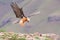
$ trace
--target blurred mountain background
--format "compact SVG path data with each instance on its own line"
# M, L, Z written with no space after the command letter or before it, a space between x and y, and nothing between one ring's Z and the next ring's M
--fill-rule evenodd
M59 32L60 28L60 22L52 22L54 23L48 22L48 17L52 15L53 16L55 16L58 14L60 17L60 0L0 0L0 29L4 29L9 32L10 31L15 32L28 33L40 32L41 33L53 33L60 34L60 30ZM22 27L18 24L12 24L12 21L19 19L17 18L16 18L14 13L10 5L11 3L12 2L16 2L17 3L19 7L23 7L24 14L27 16L34 13L35 12L41 11L40 12L40 14L35 16L30 17L30 19L31 19L29 23L26 23L24 27ZM56 14L56 15L55 15L55 14Z

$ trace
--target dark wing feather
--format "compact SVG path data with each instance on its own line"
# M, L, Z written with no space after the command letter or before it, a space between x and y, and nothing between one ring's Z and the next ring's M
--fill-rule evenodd
M24 15L22 8L19 8L17 4L12 2L11 6L17 18L22 18Z

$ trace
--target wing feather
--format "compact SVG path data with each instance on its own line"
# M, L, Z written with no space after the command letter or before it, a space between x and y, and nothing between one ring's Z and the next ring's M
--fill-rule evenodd
M35 12L27 16L30 17L35 16L40 14L40 11L36 12Z
M17 18L22 18L24 16L22 8L19 8L17 4L12 2L11 6Z

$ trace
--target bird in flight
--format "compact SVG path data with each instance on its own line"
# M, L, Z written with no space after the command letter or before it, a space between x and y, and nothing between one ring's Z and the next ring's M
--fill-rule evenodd
M26 22L29 22L30 20L31 19L27 17L30 17L36 15L40 13L40 11L38 12L36 12L26 17L24 14L23 9L24 8L19 8L17 4L15 3L17 2L12 2L10 5L14 12L16 16L16 18L19 18L21 20L17 20L13 22L14 24L18 23L22 26L24 26L25 21Z

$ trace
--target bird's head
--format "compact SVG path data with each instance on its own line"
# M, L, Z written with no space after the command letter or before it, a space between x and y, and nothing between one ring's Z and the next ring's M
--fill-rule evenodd
M31 19L27 17L27 22L31 21L29 20Z

